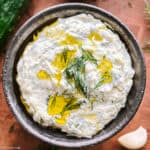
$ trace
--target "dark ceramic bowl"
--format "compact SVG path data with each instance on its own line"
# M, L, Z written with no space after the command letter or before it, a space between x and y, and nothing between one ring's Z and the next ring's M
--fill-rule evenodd
M89 5L80 3L67 3L69 4L64 4L51 7L41 12L27 21L18 31L14 36L7 51L7 52L3 69L3 82L4 92L8 103L15 116L22 126L29 132L35 136L48 143L60 146L69 147L79 147L91 145L101 142L113 136L125 126L131 119L135 114L141 102L143 95L145 87L146 75L146 71L143 58L142 53L136 40L132 33L115 17L109 13L101 9L94 6ZM18 87L15 80L16 72L16 64L19 58L23 51L25 46L32 38L33 33L34 33L44 26L52 22L56 19L60 17L66 17L74 15L80 13L85 13L92 14L95 18L100 19L105 22L109 24L113 27L114 31L118 33L120 37L125 44L132 59L133 66L135 70L135 75L133 85L127 99L126 107L121 110L116 118L112 121L100 132L94 136L90 139L82 138L71 137L63 133L59 130L55 130L50 128L44 128L33 121L33 120L26 112L20 101L19 95L20 95Z

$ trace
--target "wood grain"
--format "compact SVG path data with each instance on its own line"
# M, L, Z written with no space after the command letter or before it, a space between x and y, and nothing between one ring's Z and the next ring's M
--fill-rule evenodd
M18 123L11 112L7 104L3 93L2 84L2 68L5 55L5 52L0 54L0 150L5 149L9 149L6 147L19 146L21 150L36 150L39 144L44 147L51 147L47 144L34 137L25 131ZM148 23L144 18L145 14L144 13L144 5L143 0L126 0L122 1L114 0L91 0L81 1L77 1L80 2L84 2L92 4L105 9L115 15L130 28L131 31L133 32L141 46L143 45L145 40L150 39L150 32L146 25ZM104 142L93 147L82 148L82 150L123 150L123 148L118 144L117 139L119 136L124 134L135 129L141 125L147 129L149 136L150 134L150 53L146 53L144 54L147 70L147 79L145 92L143 100L141 105L138 111L135 116L126 127L112 138ZM73 0L67 0L69 1L61 0L32 0L30 5L28 9L26 10L25 14L22 18L17 27L18 28L29 18L45 8L46 8L59 3L69 2L73 2ZM145 146L142 150L150 150L150 138ZM10 127L11 129L13 124L14 128L10 131ZM60 148L61 150L65 150L65 148Z

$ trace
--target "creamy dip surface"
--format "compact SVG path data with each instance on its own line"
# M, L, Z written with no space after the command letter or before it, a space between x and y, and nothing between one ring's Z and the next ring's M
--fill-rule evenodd
M89 14L80 14L75 16L64 18L59 18L53 23L45 27L39 32L33 36L33 40L26 45L24 52L17 63L17 82L20 88L21 95L20 98L26 109L32 116L34 120L43 126L48 127L48 126L58 128L70 135L90 138L103 128L107 124L116 117L121 108L125 107L127 97L133 83L134 71L132 67L131 59L124 44L120 39L118 35L112 31L102 22Z

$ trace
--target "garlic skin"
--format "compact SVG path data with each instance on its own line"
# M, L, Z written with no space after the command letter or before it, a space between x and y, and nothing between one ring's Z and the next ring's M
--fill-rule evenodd
M139 128L134 131L128 133L118 138L118 142L124 147L128 149L134 150L142 148L146 143L147 141L148 136L147 134L147 130L141 126Z

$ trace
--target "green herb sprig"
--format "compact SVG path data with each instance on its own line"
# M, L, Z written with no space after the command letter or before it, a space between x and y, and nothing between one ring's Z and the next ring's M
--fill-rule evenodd
M85 61L89 61L97 65L97 61L94 57L90 51L84 50L81 46L82 52L82 59Z
M79 48L80 48L82 52L82 56L81 57L72 59L70 63L64 71L65 75L66 75L66 79L70 85L72 85L72 81L78 91L82 92L84 96L85 94L86 98L88 94L87 91L87 86L85 82L85 63L88 61L94 63L96 65L97 65L97 61L92 54L93 53L87 50L84 50L80 44Z
M84 103L82 102L76 102L78 103L71 104L71 103L67 105L64 109L64 111L68 111L80 108L80 106Z
M67 57L68 51L69 50L65 49L62 54L65 64L67 61Z
M87 95L87 87L85 83L85 64L83 60L84 59L78 58L74 58L71 62L69 66L64 70L64 72L66 76L66 78L70 85L71 83L72 85L72 80L75 84L75 87L81 92L85 95Z
M98 87L102 86L106 78L104 77L102 77L98 83L96 85L94 89L98 88Z

